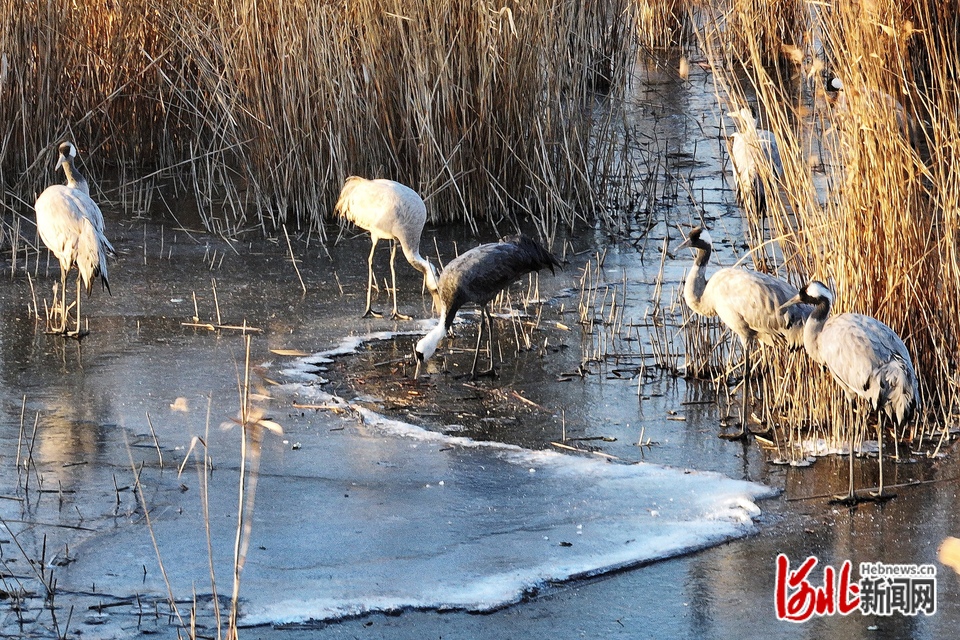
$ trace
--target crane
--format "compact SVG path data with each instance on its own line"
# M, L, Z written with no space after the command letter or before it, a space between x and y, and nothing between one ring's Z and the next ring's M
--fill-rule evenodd
M862 110L865 104L868 109L874 109L878 112L894 112L897 128L906 135L908 139L912 139L916 131L916 124L902 104L891 95L881 90L867 87L847 87L839 77L832 77L826 84L827 91L834 95L833 102L834 113L839 117L841 124L845 124L850 120L856 120L857 116L851 111L851 104L848 100L848 94L860 100L858 107ZM853 127L859 127L860 123L854 122Z
M393 306L392 319L411 319L399 313L397 303L395 262L397 241L399 241L407 261L424 275L427 288L435 298L437 289L437 277L434 268L420 253L419 248L422 230L426 220L426 207L421 197L412 189L395 181L383 179L370 180L356 176L346 178L335 207L337 214L371 233L372 245L368 260L368 282L366 308L362 317L381 317L381 313L371 309L371 295L375 280L373 266L374 255L379 239L391 240L391 270L393 290Z
M100 277L103 288L110 292L107 270L107 254L115 255L115 250L105 235L103 215L97 204L90 197L88 183L73 163L78 151L72 142L67 141L58 145L59 157L55 168L62 168L68 182L64 185L52 185L46 188L37 199L35 205L38 232L43 243L58 259L61 269L61 324L54 332L82 339L80 306L81 296L81 280L89 296L94 278ZM67 332L66 281L68 272L75 265L78 269L76 307L77 323L75 332Z
M821 281L811 281L794 297L783 304L782 309L798 304L812 305L813 309L806 321L804 329L804 348L813 360L827 367L851 404L857 396L868 400L878 416L877 422L879 455L879 472L878 491L872 496L883 498L883 439L882 420L884 416L898 427L911 420L920 407L919 385L909 352L900 337L889 326L870 316L856 313L845 313L829 316L834 299L832 293ZM853 476L854 430L851 424L849 459L849 482L848 495L841 501L856 502Z
M767 200L766 185L770 178L783 179L784 171L781 156L775 135L771 131L757 128L755 119L749 108L745 107L727 114L737 124L738 130L728 138L728 151L734 168L738 199L744 208L752 209L761 217L766 214Z
M798 349L802 347L804 321L811 308L805 306L781 307L799 291L789 283L765 273L734 267L719 269L707 280L704 270L712 251L712 240L707 230L699 226L692 229L685 240L674 251L691 246L696 250L694 263L684 283L684 297L687 304L694 312L707 317L718 316L723 323L739 337L744 350L744 389L741 401L741 430L736 434L720 436L729 439L741 439L746 437L747 401L751 371L751 353L755 339L765 345Z
M496 295L526 274L548 268L555 274L554 268L560 266L559 261L538 242L526 236L514 235L495 243L482 244L462 254L450 262L442 271L439 278L439 298L440 316L437 325L418 342L415 348L417 367L416 378L419 374L420 365L432 357L440 341L450 330L457 313L464 304L473 303L480 306L482 315L470 376L489 375L494 372L492 342L492 325L487 305ZM491 364L489 369L477 375L476 369L484 322L486 323Z

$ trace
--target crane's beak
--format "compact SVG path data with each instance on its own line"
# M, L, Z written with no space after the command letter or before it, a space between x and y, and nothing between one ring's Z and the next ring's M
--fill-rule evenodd
M60 169L63 165L69 161L69 159L64 154L60 154L57 162L55 166L55 170L56 170Z
M798 294L792 298L788 300L779 307L779 311L784 311L788 308L795 305L800 304L803 302L801 295L802 294Z
M686 238L682 243L678 245L673 249L673 253L675 253L682 249L687 248L691 246L691 242L689 238Z

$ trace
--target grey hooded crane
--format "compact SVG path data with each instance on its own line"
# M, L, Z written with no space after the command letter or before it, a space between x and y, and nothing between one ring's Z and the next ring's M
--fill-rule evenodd
M63 142L59 147L59 156L56 166L63 169L67 179L66 185L50 185L40 195L35 204L38 232L43 243L58 259L61 269L61 324L55 332L82 338L80 305L81 295L81 280L89 296L94 278L99 276L104 288L109 292L107 268L107 254L115 254L114 248L105 236L103 215L97 204L90 198L88 183L73 164L77 151L72 142ZM77 323L75 332L67 332L66 281L68 272L75 265L78 271L76 307Z
M482 315L471 372L471 376L493 374L492 325L487 305L496 295L526 274L548 268L555 274L554 268L561 266L557 259L539 243L528 237L520 235L508 237L497 243L484 244L467 251L450 262L442 271L439 278L439 292L440 318L435 328L426 334L416 345L417 375L421 364L433 356L440 341L451 328L457 313L464 304L473 303L480 306ZM489 369L477 375L476 368L484 322L486 323L491 364Z
M374 282L373 262L375 250L380 239L391 240L391 269L393 292L393 319L410 319L398 312L395 268L396 244L398 240L408 262L423 274L427 289L435 296L437 289L437 281L434 268L419 252L422 230L426 220L426 207L421 197L412 189L397 182L383 179L369 180L354 175L346 179L335 207L337 214L369 232L371 236L372 245L368 260L368 281L366 307L363 317L373 316L380 317L381 313L371 310L371 295Z
M784 304L783 309L798 304L813 305L813 310L806 321L804 331L804 347L813 360L826 366L851 403L856 396L866 399L878 414L879 472L878 490L874 497L883 497L883 439L882 420L884 416L898 427L910 421L920 406L918 380L907 348L895 331L875 318L857 313L846 313L830 316L833 295L823 283L812 280L793 298ZM844 501L856 502L853 476L854 431L852 424L849 457L849 489Z
M800 306L783 309L782 305L798 293L796 288L784 281L764 273L737 267L719 269L708 280L704 271L712 253L712 241L708 231L698 226L691 230L687 238L676 250L692 246L696 251L695 261L684 283L684 297L687 304L694 312L707 317L716 316L740 338L744 352L744 385L741 410L742 415L740 432L720 437L738 439L746 437L747 401L751 371L751 354L755 340L769 346L797 349L802 348L804 321L811 308Z

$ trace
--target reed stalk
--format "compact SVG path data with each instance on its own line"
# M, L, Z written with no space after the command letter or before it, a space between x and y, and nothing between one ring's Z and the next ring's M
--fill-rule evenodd
M133 0L121 3L92 0L36 2L0 0L0 13L7 16L0 37L0 183L28 203L51 180L54 143L69 136L81 145L88 175L118 181L120 206L139 215L154 202L154 188L194 198L207 230L231 236L256 225L271 234L281 226L322 231L346 175L397 178L426 195L432 221L465 221L471 226L532 217L549 238L556 227L594 218L624 186L612 180L610 149L619 134L608 110L597 106L618 102L636 52L637 7L632 0L581 3L556 0L510 3L445 0L359 0L346 3L292 3L276 1Z
M956 255L960 184L955 168L960 147L960 100L954 86L960 65L957 9L937 2L801 3L805 18L798 22L792 9L789 17L759 11L749 0L730 0L704 32L703 44L716 78L718 100L724 112L751 103L763 127L775 133L786 173L782 181L767 175L768 205L766 219L749 219L754 250L763 244L774 254L781 276L798 284L813 278L826 282L836 293L835 313L854 311L871 315L888 324L904 339L919 375L925 410L918 427L897 436L917 440L949 423L957 409L956 346L960 337L960 276ZM827 428L827 436L840 443L848 436L843 398L828 375L803 360L769 352L762 365L773 374L764 379L764 397L780 402L788 423L799 428ZM840 77L845 89L839 96L827 90L827 79ZM773 64L768 52L779 47L790 61ZM740 45L728 46L732 24ZM777 392L789 378L790 397Z

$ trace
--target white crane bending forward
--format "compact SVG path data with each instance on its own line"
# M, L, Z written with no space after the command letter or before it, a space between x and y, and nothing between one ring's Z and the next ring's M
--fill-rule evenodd
M882 417L886 415L898 428L911 420L920 406L918 381L908 350L898 335L887 325L872 317L856 313L843 313L829 317L834 296L822 282L811 281L793 298L784 304L783 308L802 303L814 306L804 327L804 347L813 360L826 366L844 391L852 409L852 402L856 396L866 399L877 413L879 460L878 490L872 497L883 498L883 440ZM852 421L850 425L849 476L848 495L842 498L842 502L856 502L853 477L854 431Z
M747 399L750 390L751 356L755 338L765 345L798 349L802 347L804 321L811 308L804 306L796 306L784 309L780 307L799 292L789 283L764 273L736 267L719 269L707 280L704 270L712 251L712 242L708 231L698 226L691 230L687 238L675 250L690 247L697 249L694 263L685 281L684 296L686 303L694 312L707 317L716 316L740 338L744 353L744 368L740 431L735 434L720 434L725 439L741 439L746 437Z
M372 245L368 260L368 281L366 307L363 317L381 317L381 313L371 309L371 294L375 281L373 267L374 253L379 239L391 240L391 270L393 290L393 319L411 319L398 312L395 269L396 241L399 241L407 261L424 275L426 287L435 298L437 290L437 276L430 262L421 256L419 248L422 230L426 220L426 207L421 197L413 189L394 181L383 179L368 180L361 177L351 176L346 179L335 207L336 213L371 233Z
M439 280L439 295L440 317L436 327L419 340L415 348L417 363L415 378L419 376L420 365L433 356L441 339L450 331L457 312L464 304L474 303L480 306L482 315L470 376L494 374L491 320L487 305L498 293L529 273L549 267L552 274L560 264L556 257L536 241L526 236L517 235L508 237L497 243L484 244L467 251L450 262L441 272ZM485 321L487 328L489 351L491 361L489 369L478 374L476 368Z
M105 236L103 216L98 206L90 197L88 183L72 163L78 152L72 142L63 142L59 147L59 157L55 168L62 168L67 179L66 185L50 185L40 194L35 204L38 232L44 244L59 260L61 271L61 323L53 332L80 338L86 334L81 331L81 280L89 296L95 278L99 275L104 289L110 291L107 270L107 254L115 255L114 248ZM67 332L66 283L68 272L75 264L78 270L76 308L77 323L75 332Z
M755 119L749 108L745 107L727 114L737 124L738 130L728 138L728 149L734 169L738 199L743 207L750 210L761 219L766 215L767 205L767 195L766 184L775 185L775 179L783 179L784 173L780 151L775 136L771 131L757 128Z

